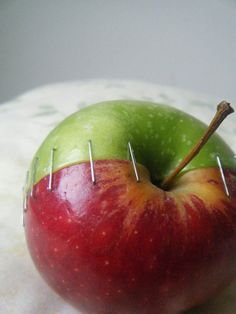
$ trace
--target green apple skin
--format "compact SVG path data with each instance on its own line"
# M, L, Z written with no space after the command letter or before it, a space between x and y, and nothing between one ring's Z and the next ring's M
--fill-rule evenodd
M206 125L193 117L169 106L140 101L122 101L109 101L93 105L79 111L71 115L55 128L49 135L40 147L36 154L40 161L37 168L36 177L36 183L49 173L50 156L53 146L57 149L54 160L54 170L76 163L80 163L88 160L88 140L92 140L93 154L93 160L105 160L109 159L122 160L128 160L127 145L130 140L137 162L147 167L154 181L161 181L171 170L175 168L204 133ZM233 151L224 142L218 135L214 135L205 146L198 155L183 171L199 168L216 166L216 155L220 156L223 165L227 168L236 168L236 162Z
M33 177L35 181L27 198L27 206L24 215L26 237L30 253L37 268L49 285L62 297L84 313L95 314L177 314L203 302L228 284L236 275L236 169L233 151L217 135L213 136L195 159L187 166L167 192L152 183L160 183L163 179L185 156L191 147L201 136L207 126L190 116L167 106L150 103L129 101L111 101L91 106L72 115L52 131L36 153L37 165L31 172L28 189ZM136 156L140 182L136 181L132 164L127 158L127 144L130 140ZM221 157L230 194L230 198L226 195L219 170L214 159L217 154ZM88 139L92 141L96 185L91 182L91 169L88 157ZM52 191L48 190L51 150L56 148L54 157Z

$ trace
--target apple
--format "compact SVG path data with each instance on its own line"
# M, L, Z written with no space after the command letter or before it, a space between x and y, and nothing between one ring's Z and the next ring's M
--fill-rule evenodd
M203 302L228 284L236 275L236 162L233 152L219 136L213 133L225 116L234 110L225 102L221 113L217 113L209 127L193 117L168 106L147 102L122 100L105 102L89 106L69 116L50 133L38 150L31 165L26 190L26 205L24 211L25 232L29 251L38 270L46 281L57 293L84 313L111 314L173 314L180 313ZM220 160L223 172L223 179L216 159Z

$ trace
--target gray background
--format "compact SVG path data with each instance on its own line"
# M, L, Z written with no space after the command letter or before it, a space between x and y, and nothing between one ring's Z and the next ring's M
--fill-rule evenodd
M93 0L0 0L0 102L6 101L22 92L41 85L68 80L98 78L125 78L155 82L160 84L176 86L214 95L236 103L236 0L200 0L196 1L184 0L142 0Z

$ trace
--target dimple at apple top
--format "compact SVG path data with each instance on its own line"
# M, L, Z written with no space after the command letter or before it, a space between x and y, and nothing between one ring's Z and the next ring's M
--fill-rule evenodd
M22 189L24 184L26 172L37 148L52 128L67 116L81 108L100 101L116 99L136 99L157 102L170 105L189 113L208 124L215 113L217 103L222 99L215 99L176 89L141 82L97 80L65 83L46 86L27 93L7 103L0 105L0 226L0 313L49 314L74 314L79 312L68 305L47 286L34 267L26 247L22 222ZM188 313L214 314L235 313L236 305L236 283L234 283L222 293L197 310L193 310ZM223 123L218 132L236 153L236 115L232 115Z

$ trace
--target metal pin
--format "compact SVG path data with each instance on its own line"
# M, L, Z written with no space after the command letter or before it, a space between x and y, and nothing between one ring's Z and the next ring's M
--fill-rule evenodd
M88 141L89 157L90 161L91 175L92 183L95 184L96 184L96 180L94 168L94 164L92 154L92 141L90 140Z
M26 174L25 184L23 188L23 206L22 221L22 225L24 228L25 224L24 217L24 213L28 212L27 211L27 205L28 191L27 189L28 185L29 171L27 171Z
M30 196L33 197L34 197L34 183L36 178L36 174L38 159L40 158L36 157L35 158L33 162L32 174L31 183L31 189Z
M51 150L50 159L50 165L49 174L48 186L47 188L49 192L50 190L50 193L53 189L53 178L54 162L54 154L56 150L56 149L54 146Z
M129 154L130 154L133 166L136 179L137 182L140 182L140 178L138 173L136 165L136 161L134 153L130 142L128 142L128 146Z
M217 162L220 172L223 184L224 184L225 191L227 196L229 197L230 195L226 180L223 169L221 161L219 156L217 154L216 158Z
M26 175L25 184L23 188L23 211L26 212L27 210L27 206L26 206L28 194L27 187L29 176L29 171L27 171Z

